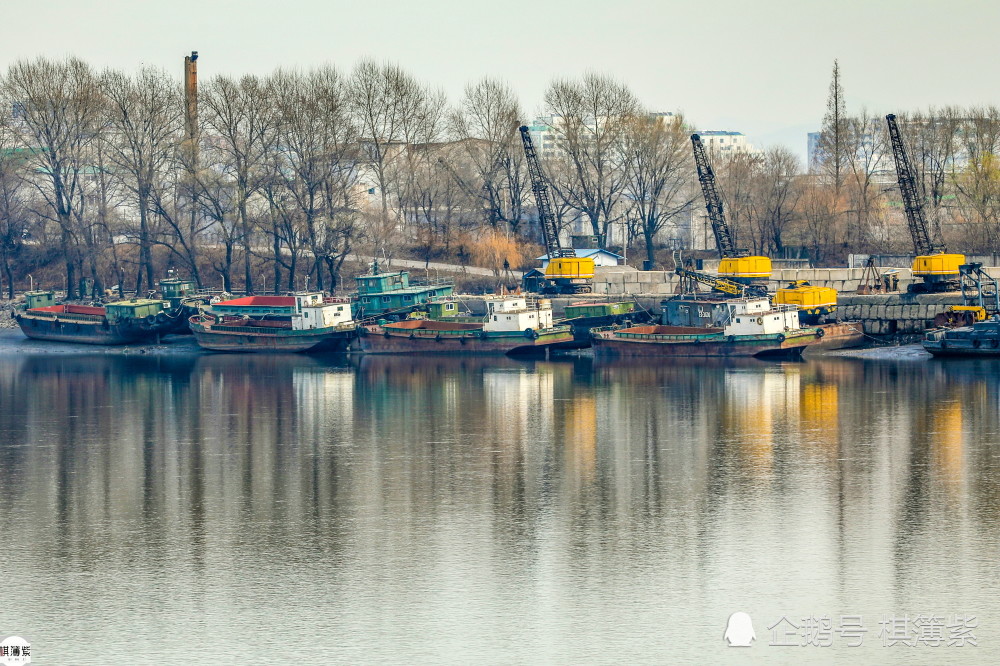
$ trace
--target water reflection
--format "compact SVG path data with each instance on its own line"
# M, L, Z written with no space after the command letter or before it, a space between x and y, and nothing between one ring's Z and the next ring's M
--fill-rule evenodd
M772 621L789 614L871 614L871 658L902 663L904 654L877 651L878 613L978 612L980 641L997 640L998 470L998 365L994 363L867 363L845 360L774 363L677 359L669 365L502 359L266 356L138 357L0 356L0 510L10 554L6 563L11 598L33 600L0 609L0 626L16 628L58 663L147 663L195 638L211 653L249 659L262 647L261 626L292 647L293 661L452 660L548 661L650 659L720 660L725 618L738 608ZM80 646L98 639L121 649L119 658L79 659ZM750 654L769 664L798 658L774 649ZM939 664L959 658L935 652Z

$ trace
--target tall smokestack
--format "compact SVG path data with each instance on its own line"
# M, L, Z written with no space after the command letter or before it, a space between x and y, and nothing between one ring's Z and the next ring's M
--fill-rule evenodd
M193 142L196 138L197 132L198 101L197 98L197 67L198 51L192 51L190 56L185 57L185 70L184 77L186 118L187 139Z

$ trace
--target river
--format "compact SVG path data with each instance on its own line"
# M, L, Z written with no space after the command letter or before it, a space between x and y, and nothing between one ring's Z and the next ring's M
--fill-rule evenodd
M1000 646L1000 362L826 359L786 362L601 363L587 357L553 360L205 355L40 354L0 353L0 524L4 545L0 636L24 636L38 664L363 663L992 663ZM737 610L750 615L755 638L751 647L726 647L727 620Z

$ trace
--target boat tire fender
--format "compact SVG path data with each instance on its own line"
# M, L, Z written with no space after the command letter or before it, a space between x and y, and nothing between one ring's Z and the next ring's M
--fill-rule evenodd
M161 312L156 315L156 321L161 323L165 323L169 321L169 317L166 312Z
M779 342L783 342L786 340L786 336L782 333L778 333L776 337Z
M817 338L821 338L825 336L825 330L822 328L818 328L816 334Z
M734 335L731 335L727 336L727 341L730 343L734 343L736 340L736 336Z
M762 325L763 323L763 319L762 317L758 317L756 321L756 322L758 325Z
M488 335L486 331L481 329L478 333L479 338L484 340L487 339Z
M442 335L439 331L435 337L435 340L440 342L442 339Z
M981 340L978 339L974 339L972 343L973 347L978 349L981 345Z
M536 340L539 336L537 331L530 327L525 329L524 333L525 337L532 340Z
M390 335L389 331L384 329L383 331L383 335L385 338L389 338L390 336Z

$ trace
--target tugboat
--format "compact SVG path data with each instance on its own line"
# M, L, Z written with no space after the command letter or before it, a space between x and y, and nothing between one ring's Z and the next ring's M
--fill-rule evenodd
M196 283L192 280L171 277L159 281L159 291L163 299L169 303L167 310L168 315L173 319L174 323L169 333L187 334L191 332L189 326L189 318L198 313L201 308L209 304L209 297L198 294Z
M199 346L214 351L268 352L346 351L356 333L348 298L326 298L318 291L284 296L250 296L215 303L189 319L191 330Z
M384 320L380 323L359 327L359 344L362 352L376 354L409 353L440 354L513 354L543 351L550 347L573 341L571 326L554 326L551 303L548 299L530 300L524 296L502 296L486 300L486 317L474 318L450 317L405 320L391 323ZM445 300L444 306L452 304Z
M941 328L928 331L922 343L923 348L935 356L945 357L978 356L1000 357L1000 316L994 315L988 320L974 323L970 326L955 328Z
M373 262L370 274L356 277L357 293L353 299L353 314L356 319L380 316L387 319L403 319L411 312L422 309L428 302L453 295L454 284L451 280L441 279L424 282L410 281L410 273L403 271L386 273L380 272L378 262Z
M804 348L823 336L822 329L800 327L797 307L784 305L772 306L768 297L726 299L723 303L726 309L725 320L717 327L654 325L623 328L606 328L593 330L593 344L595 356L602 357L631 356L686 356L709 357L748 356L793 356L801 354Z
M175 319L167 310L169 302L149 299L133 299L110 303L102 306L56 303L53 291L30 291L25 294L26 304L25 309L12 313L24 335L33 339L103 345L117 345L150 341L171 331L175 324Z

